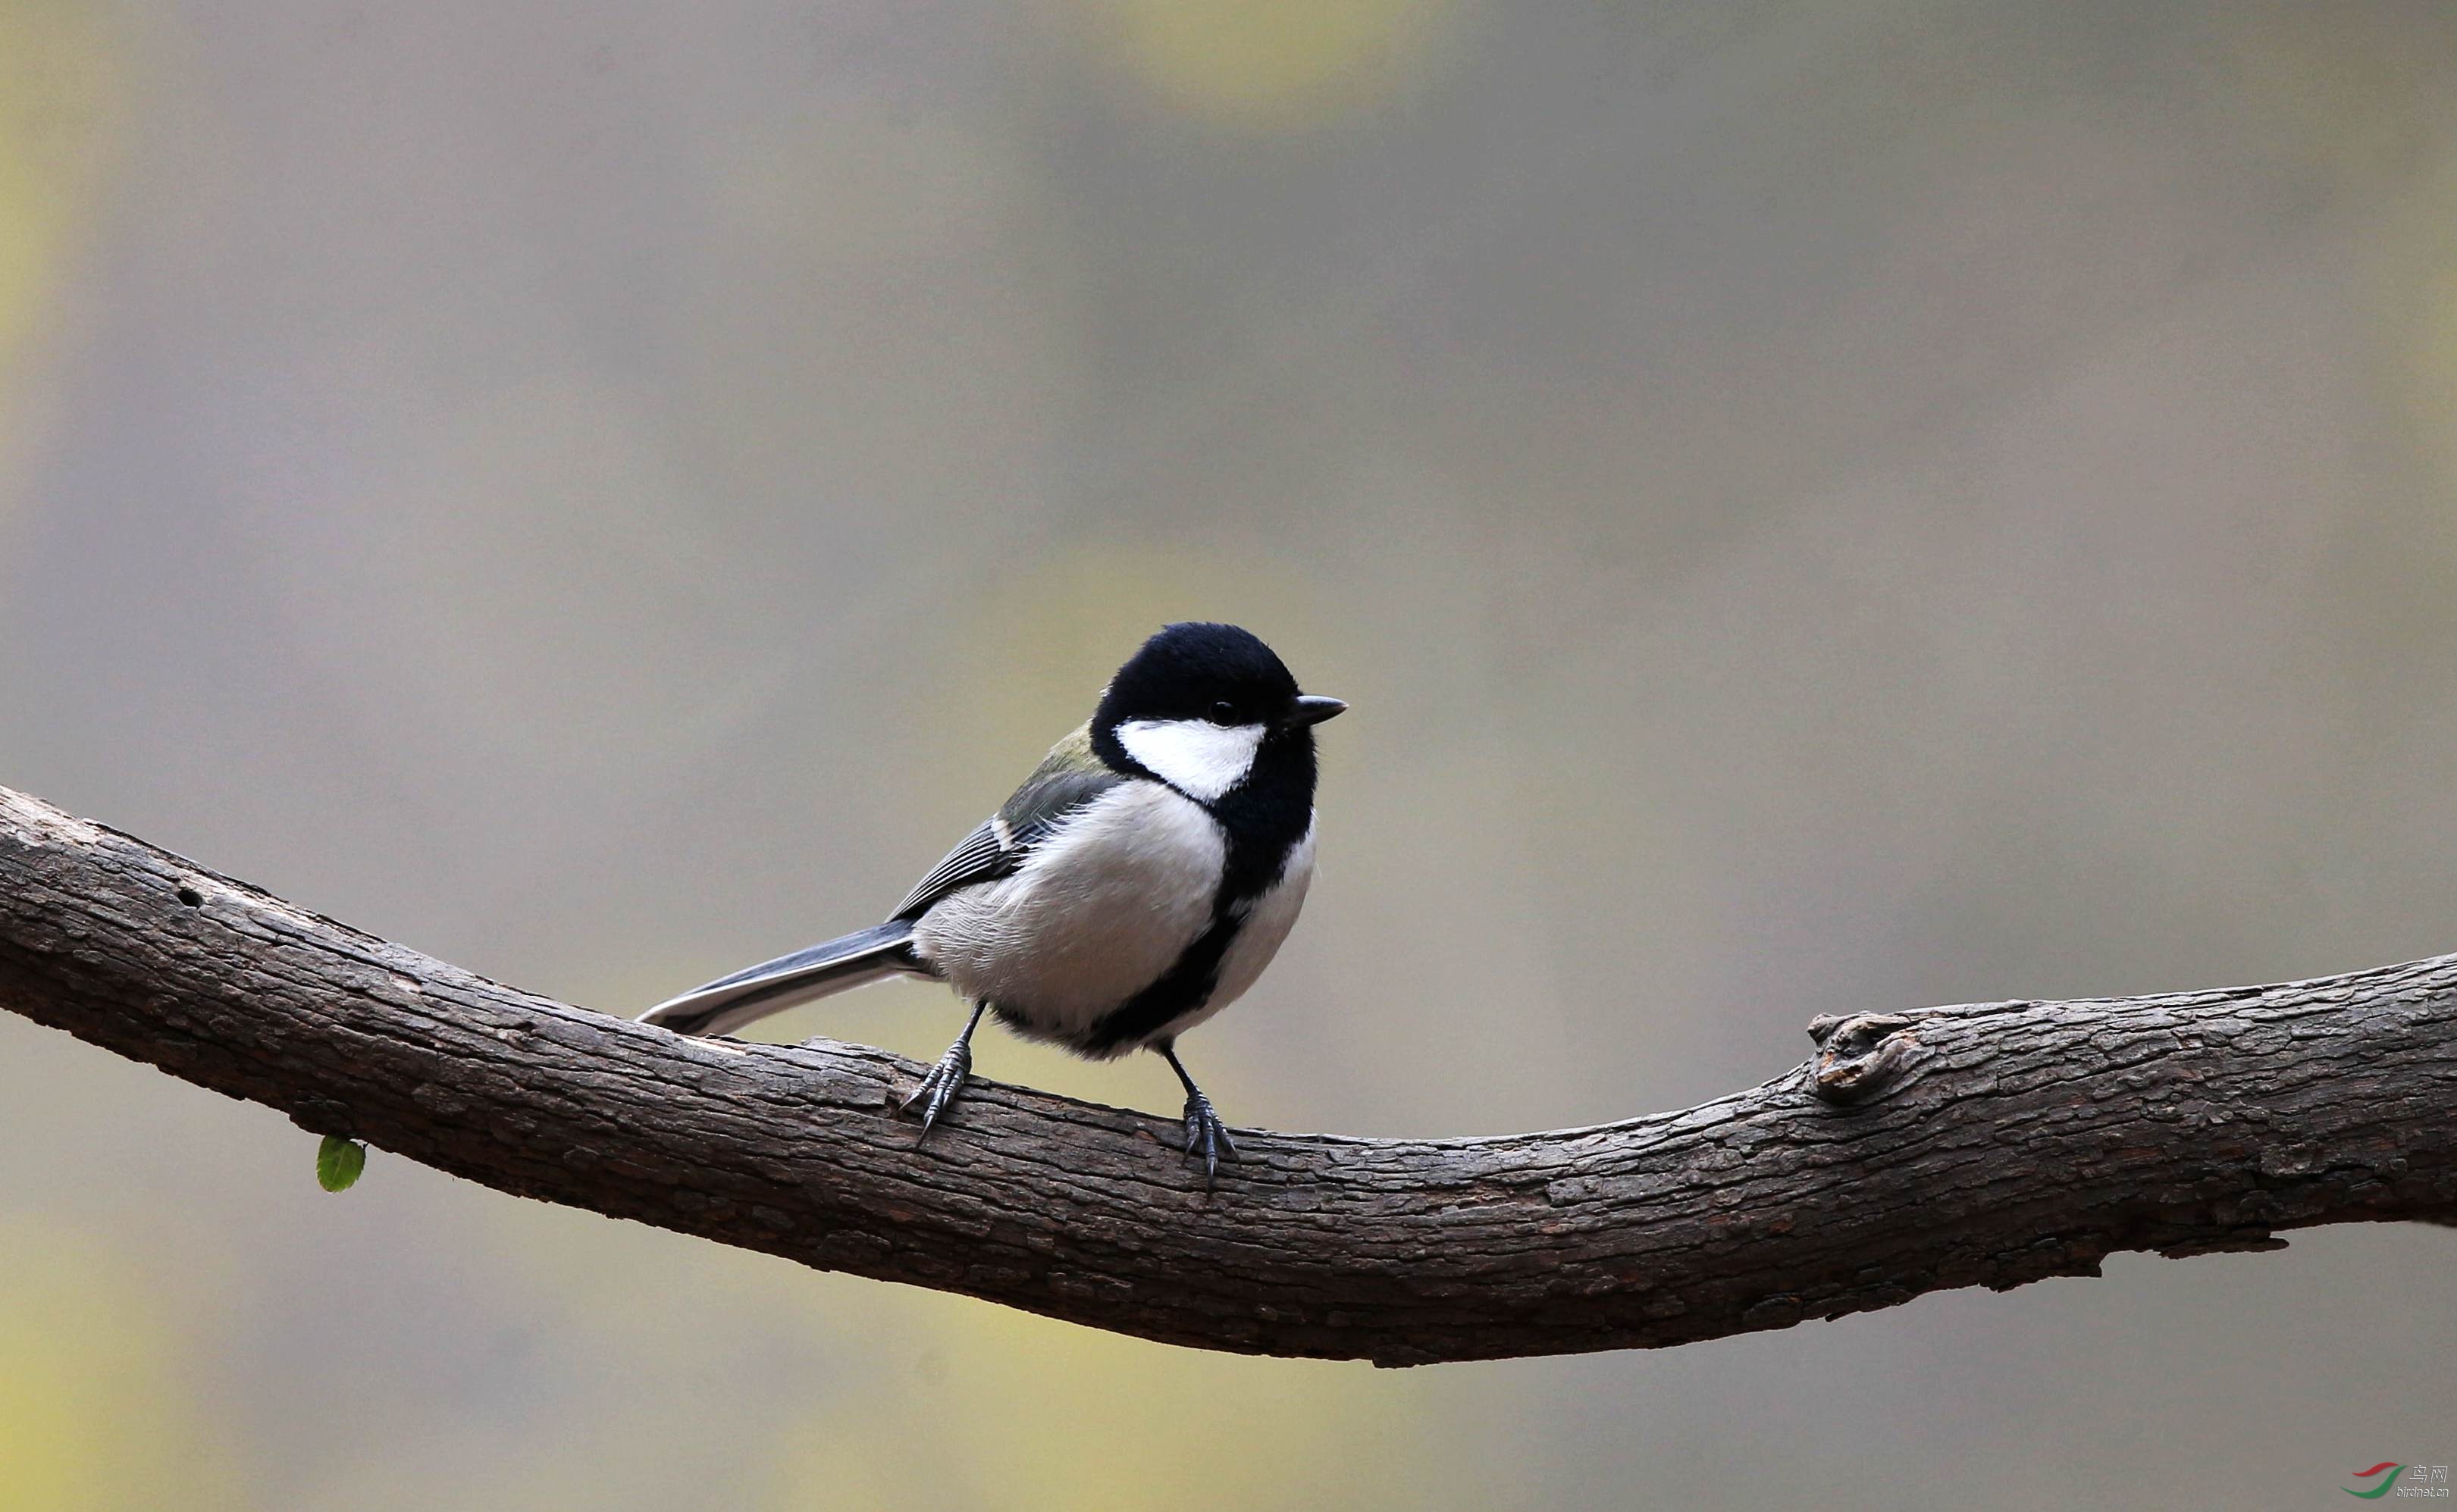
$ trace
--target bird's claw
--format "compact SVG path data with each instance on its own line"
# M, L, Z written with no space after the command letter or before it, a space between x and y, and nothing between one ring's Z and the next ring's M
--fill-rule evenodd
M960 1042L950 1048L899 1106L898 1113L911 1112L917 1103L921 1105L922 1134L925 1137L939 1118L952 1105L969 1074L972 1058L968 1044Z
M1228 1130L1205 1095L1198 1092L1189 1094L1184 1112L1185 1154L1190 1156L1199 1153L1203 1158L1208 1182L1215 1179L1218 1161L1223 1154L1231 1161L1240 1158Z

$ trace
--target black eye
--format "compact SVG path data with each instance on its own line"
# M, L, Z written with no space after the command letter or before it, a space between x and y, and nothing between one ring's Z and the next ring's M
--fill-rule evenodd
M1229 725L1237 723L1235 706L1231 702L1224 700L1213 703L1208 717L1210 722L1224 725Z

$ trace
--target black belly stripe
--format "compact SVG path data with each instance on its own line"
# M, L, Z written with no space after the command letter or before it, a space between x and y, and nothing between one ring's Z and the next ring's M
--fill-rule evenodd
M1225 958L1259 899L1283 878L1290 858L1311 826L1315 763L1311 732L1301 726L1273 734L1260 749L1247 781L1218 801L1204 806L1221 827L1226 848L1224 870L1208 927L1159 978L1092 1024L1070 1043L1086 1054L1104 1056L1158 1035L1167 1025L1205 1007L1217 985Z
M1187 947L1169 970L1121 1006L1093 1022L1077 1042L1087 1055L1108 1055L1125 1046L1153 1038L1169 1024L1205 1007L1217 986L1226 955L1245 926L1260 897L1280 882L1301 834L1279 842L1267 872L1249 857L1245 866L1238 865L1237 844L1231 839L1229 859L1208 929Z
M1167 971L1126 1002L1089 1025L1079 1043L1087 1054L1105 1055L1154 1035L1170 1023L1204 1007L1216 987L1226 953L1245 922L1243 912L1215 909L1212 923L1183 953Z

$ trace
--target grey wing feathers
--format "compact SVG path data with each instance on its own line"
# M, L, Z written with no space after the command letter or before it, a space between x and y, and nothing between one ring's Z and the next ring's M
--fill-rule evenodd
M685 1034L719 1034L804 1002L898 974L919 974L926 971L907 949L912 931L910 922L898 920L818 945L730 974L658 1005L640 1016L640 1022L656 1024Z
M1013 874L1038 846L1078 811L1124 779L1092 757L1087 737L1081 730L1059 745L991 819L975 829L924 876L894 914L898 920L917 920L939 900L962 887Z
M1047 763L1001 807L997 820L1005 825L1017 846L1028 849L1047 837L1073 815L1124 780L1121 776L1105 768L1089 769L1065 768L1052 769L1052 764Z
M914 920L949 893L963 885L1009 873L1021 859L1020 853L1012 854L1001 837L1000 821L986 821L968 835L920 880L892 916L898 920Z

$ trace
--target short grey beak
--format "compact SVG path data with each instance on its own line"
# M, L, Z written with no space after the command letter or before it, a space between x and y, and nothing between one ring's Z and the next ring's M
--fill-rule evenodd
M1348 706L1344 701L1327 696L1305 695L1297 698L1295 702L1292 723L1301 725L1312 725L1331 719L1344 712Z

